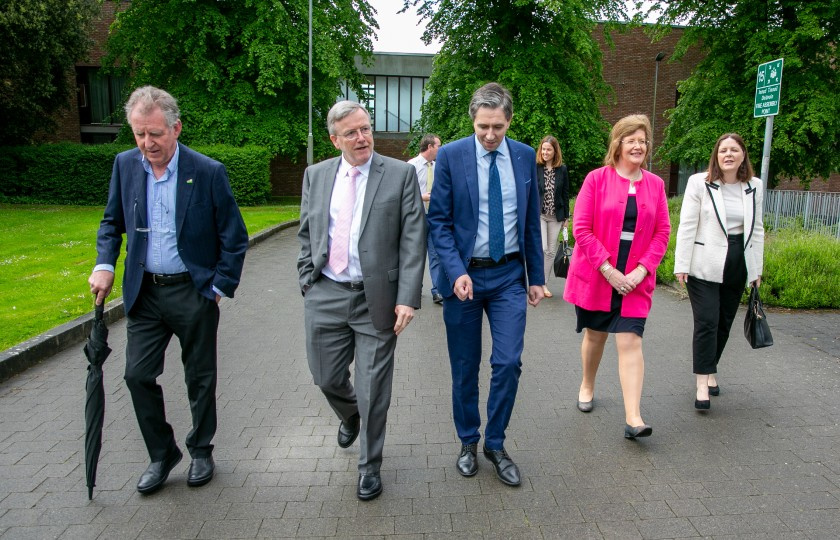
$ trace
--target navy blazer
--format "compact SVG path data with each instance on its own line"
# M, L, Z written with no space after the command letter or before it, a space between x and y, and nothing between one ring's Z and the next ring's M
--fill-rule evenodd
M478 226L479 204L478 177L474 134L441 147L436 158L435 176L427 219L431 236L443 271L439 273L437 288L444 296L452 296L455 281L466 273L474 250ZM544 284L544 267L540 228L540 203L536 169L536 154L532 148L506 137L514 173L517 199L518 241L521 258L526 270L527 285L540 286Z
M248 242L248 234L232 192L225 166L178 143L180 149L177 176L176 211L176 231L179 254L199 292L207 298L215 299L213 286L232 298L239 283ZM123 298L126 314L130 311L140 291L145 265L147 234L136 229L147 227L146 173L141 162L141 151L137 148L116 155L111 178L108 199L97 237L97 264L116 265L122 241L122 234L126 234L127 245L123 283Z

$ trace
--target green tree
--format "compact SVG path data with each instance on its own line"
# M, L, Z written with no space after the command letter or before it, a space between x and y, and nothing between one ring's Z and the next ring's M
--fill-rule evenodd
M496 81L508 88L514 97L514 114L509 133L511 137L536 147L543 136L552 134L558 137L574 188L579 186L587 172L601 164L606 148L606 136L609 128L598 109L608 96L609 88L603 80L600 48L592 35L597 17L605 16L613 20L625 19L624 2L608 0L405 0L405 7L418 6L418 14L429 22L423 37L426 44L438 39L442 44L426 89L429 96L422 109L422 119L417 131L438 133L445 142L472 133L472 124L468 114L468 104L473 91L486 82Z
M680 98L675 109L668 112L670 119L661 150L663 156L673 161L705 163L717 137L726 132L740 132L748 144L754 167L760 170L765 122L765 118L753 119L753 108L758 64L784 57L780 114L775 117L769 185L775 185L777 175L801 178L806 188L811 179L840 170L840 121L840 72L837 67L837 45L840 40L840 3L835 0L742 0L735 2L724 0L657 0L652 8L661 12L660 24L688 24L674 54L675 59L681 57L689 47L700 47L706 55L689 78L679 84ZM667 32L667 27L659 27L657 33Z
M133 0L130 6L116 17L108 44L107 65L119 67L129 78L128 89L144 84L152 84L166 89L179 100L184 122L183 140L237 145L254 144L265 146L277 153L296 158L305 147L308 127L308 0L245 0L236 2L215 0ZM328 151L325 123L326 112L340 93L340 81L346 81L360 94L363 78L353 62L357 54L367 61L372 55L372 34L377 25L373 10L365 0L313 0L313 129L318 155Z
M85 58L92 42L89 38L91 20L99 13L99 0L1 0L0 5L0 120L4 127L0 132L0 146L30 143L38 131L49 131L55 127L54 114L67 104L75 87L72 71L75 62Z

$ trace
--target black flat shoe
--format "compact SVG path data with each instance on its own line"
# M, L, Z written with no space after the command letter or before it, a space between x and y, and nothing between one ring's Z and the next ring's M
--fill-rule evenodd
M498 478L507 485L512 486L516 486L520 485L521 481L520 473L518 468L503 448L500 450L491 450L484 446L483 451L485 456L494 466Z
M477 455L477 443L472 443L463 445L456 463L457 470L462 476L469 477L473 476L478 472Z
M137 491L143 494L149 494L155 492L163 486L173 468L180 462L183 456L179 449L175 448L164 460L151 463L141 476L137 485Z
M194 458L189 467L187 483L189 487L198 487L208 483L213 478L215 466L212 456L210 456L203 458Z
M710 396L719 396L720 392L720 387L721 386L718 385L714 386L710 386L708 387L709 391Z
M344 448L351 446L358 436L360 429L360 421L358 416L356 416L354 421L350 421L348 424L342 421L339 427L337 437L337 443L339 447Z
M577 406L578 410L582 412L587 413L592 411L594 407L594 398L587 402L577 401Z
M634 439L640 437L649 437L652 433L652 427L648 425L644 424L633 427L626 423L624 433L624 437L628 439Z
M709 410L710 408L710 400L701 400L695 399L695 409L702 410Z
M372 473L368 474L360 474L357 492L357 497L361 500L366 501L374 499L380 495L383 489L379 473Z

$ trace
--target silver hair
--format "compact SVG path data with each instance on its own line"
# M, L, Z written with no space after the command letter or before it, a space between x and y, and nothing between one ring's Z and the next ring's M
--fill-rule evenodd
M131 124L131 115L135 108L139 107L138 112L145 115L150 113L156 107L160 108L164 115L167 126L170 128L174 127L180 118L180 110L174 97L164 90L151 86L144 86L134 90L125 105L125 112L127 121Z
M475 91L471 99L469 109L470 118L474 120L478 110L482 107L493 109L502 108L505 116L505 120L511 121L513 110L512 98L510 93L506 88L496 82L486 84Z
M336 135L335 130L335 123L342 120L357 110L363 110L370 121L370 115L364 106L357 102L345 100L334 104L329 111L327 117L327 124L329 135Z

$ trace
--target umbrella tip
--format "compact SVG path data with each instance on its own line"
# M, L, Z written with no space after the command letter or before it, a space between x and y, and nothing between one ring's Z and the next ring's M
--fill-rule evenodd
M89 500L92 500L93 486L89 486L88 489Z

